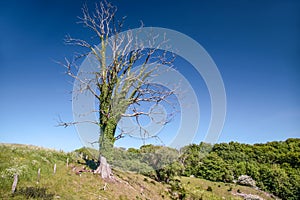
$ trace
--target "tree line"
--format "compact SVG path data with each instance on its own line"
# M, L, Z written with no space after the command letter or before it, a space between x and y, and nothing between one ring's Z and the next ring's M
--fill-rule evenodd
M178 176L191 176L206 179L212 181L232 183L236 181L240 175L246 175L251 176L256 182L256 186L263 190L271 193L283 199L290 199L295 200L300 198L300 139L287 139L289 140L278 142L270 142L263 144L256 144L252 145L235 142L223 143L213 145L201 142L200 144L192 144L184 147L178 150L162 146L146 145L142 146L138 149L132 148L127 149L119 148L115 148L106 156L108 160L115 169L119 168L126 171L134 171L146 175L159 181L169 183ZM90 153L85 149L79 150L79 152Z

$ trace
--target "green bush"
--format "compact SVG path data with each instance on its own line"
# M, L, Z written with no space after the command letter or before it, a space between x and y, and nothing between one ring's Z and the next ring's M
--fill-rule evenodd
M212 192L213 191L211 186L208 186L207 191Z

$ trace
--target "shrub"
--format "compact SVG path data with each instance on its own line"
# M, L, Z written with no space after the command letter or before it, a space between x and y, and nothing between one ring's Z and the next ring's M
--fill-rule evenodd
M213 191L211 186L208 186L207 191L212 192Z

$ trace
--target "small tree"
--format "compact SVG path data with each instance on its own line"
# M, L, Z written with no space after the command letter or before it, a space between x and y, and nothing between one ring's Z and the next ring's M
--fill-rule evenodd
M99 125L99 144L100 156L113 147L115 141L131 133L122 132L116 136L116 130L118 123L122 117L130 117L134 118L140 127L141 135L147 138L147 131L140 124L139 120L141 116L151 116L154 110L146 112L141 109L145 103L156 104L167 103L175 108L167 99L174 94L174 90L169 90L157 84L151 83L151 78L161 73L160 66L165 65L171 67L174 57L165 51L160 50L159 46L167 44L167 39L157 40L158 36L149 34L147 48L145 46L145 41L141 41L129 30L125 33L122 32L125 17L119 21L115 19L117 8L107 1L103 1L96 5L94 12L90 12L86 5L82 8L83 16L79 19L81 23L95 34L99 45L94 45L86 40L73 38L67 35L65 42L68 44L79 46L87 49L87 53L82 53L78 55L71 61L67 59L63 66L67 69L66 73L77 81L80 85L77 89L81 92L89 92L94 96L97 102L97 109L90 112L97 112L98 116L98 120L92 123ZM97 64L97 69L87 76L83 78L77 73L79 72L78 61L83 58L87 58ZM75 122L67 123L61 122L60 125L67 126L83 122ZM165 124L171 119L168 117L161 120L159 123Z

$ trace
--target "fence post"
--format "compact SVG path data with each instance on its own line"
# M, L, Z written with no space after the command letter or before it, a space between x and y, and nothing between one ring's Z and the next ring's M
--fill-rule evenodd
M56 172L56 164L54 164L54 175Z
M12 186L12 193L13 195L15 191L17 186L18 180L18 174L15 174L14 176L14 180Z
M38 172L37 183L39 183L40 179L40 173L41 169L39 167Z

